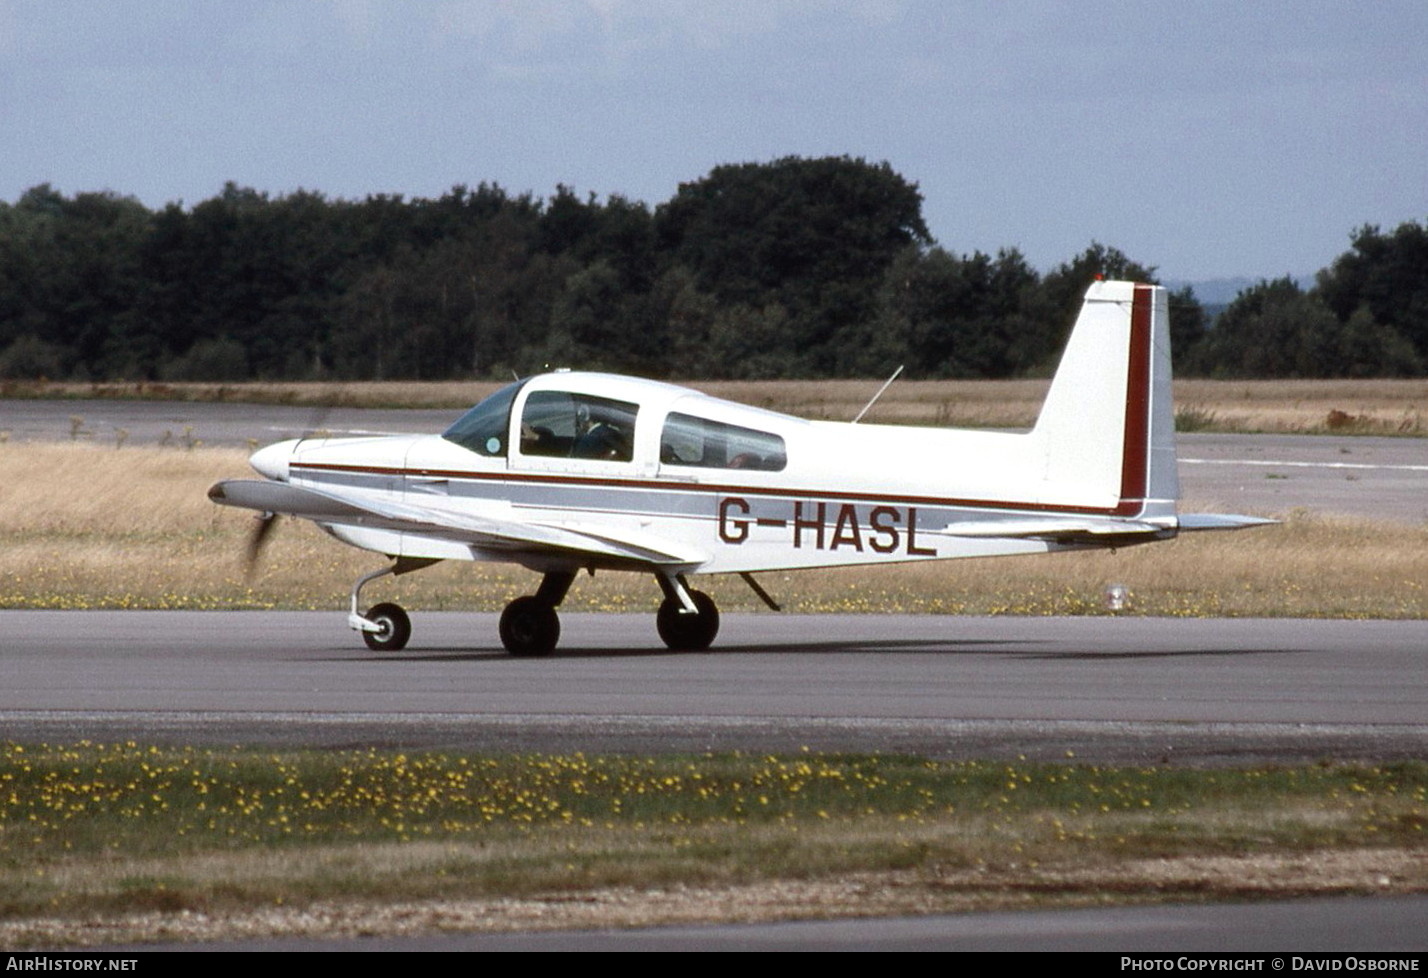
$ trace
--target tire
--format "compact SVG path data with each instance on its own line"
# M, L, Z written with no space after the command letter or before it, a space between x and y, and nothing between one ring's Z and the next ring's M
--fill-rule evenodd
M401 651L407 644L411 634L411 623L408 615L398 604L382 603L370 608L363 617L378 625L380 630L376 632L363 631L361 634L366 645L374 651Z
M534 596L524 596L511 601L500 616L499 632L503 645L513 657L543 657L552 654L558 642L560 634L559 618L555 609Z
M719 613L713 599L703 592L691 589L689 593L698 611L694 614L683 612L681 603L674 599L666 599L661 605L657 614L656 625L660 636L668 648L677 651L703 651L711 646L719 630Z

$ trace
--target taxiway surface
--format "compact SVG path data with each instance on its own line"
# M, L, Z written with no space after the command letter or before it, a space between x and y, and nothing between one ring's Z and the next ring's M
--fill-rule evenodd
M1213 764L1276 760L1421 758L1428 755L1428 622L1073 618L964 618L937 616L728 615L717 647L706 653L669 653L659 646L649 615L565 615L567 644L548 659L512 659L498 647L495 615L418 614L411 646L399 654L373 654L347 628L340 612L0 612L6 681L0 692L0 736L18 740L136 737L174 742L415 746L548 751L862 750L907 751L939 757L1018 757L1108 762Z

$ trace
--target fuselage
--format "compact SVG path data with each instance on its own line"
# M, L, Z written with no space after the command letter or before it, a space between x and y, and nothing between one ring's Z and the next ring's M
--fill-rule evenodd
M688 570L731 572L1057 550L1054 542L1024 539L959 539L939 533L951 524L1006 516L1114 514L1120 502L1115 487L1090 481L1080 487L1046 482L1043 437L1037 434L816 422L718 399L681 386L607 374L558 372L509 386L481 403L442 435L304 439L265 448L253 461L262 473L302 486L469 517L608 531L623 540L676 541L686 549ZM418 533L328 523L325 528L347 543L395 556L450 559L513 559L497 550ZM543 571L562 562L549 556L525 554L514 559ZM579 566L602 566L599 559L580 558Z

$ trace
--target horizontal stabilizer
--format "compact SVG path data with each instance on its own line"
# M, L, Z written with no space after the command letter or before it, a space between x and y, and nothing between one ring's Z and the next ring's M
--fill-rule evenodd
M983 521L951 524L942 532L951 536L973 538L1044 539L1068 542L1083 539L1087 542L1097 542L1104 538L1121 538L1141 536L1148 540L1166 535L1166 527L1142 521L1130 520L1080 520L1074 519L1042 519Z
M1234 530L1266 525L1278 524L1278 520L1243 515L1221 514L1183 514L1178 517L1178 528L1183 531L1222 530Z

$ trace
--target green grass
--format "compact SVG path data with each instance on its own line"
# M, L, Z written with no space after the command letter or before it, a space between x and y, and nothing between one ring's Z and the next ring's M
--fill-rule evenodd
M1358 892L1370 885L1351 877L1306 882L1304 874L1266 875L1251 862L1372 852L1402 892L1428 891L1428 764L1211 770L929 761L912 757L847 755L639 757L568 755L496 756L368 751L268 752L85 744L69 746L6 745L0 752L0 943L53 943L56 923L139 912L233 914L335 901L377 905L399 901L563 899L618 889L760 886L866 876L882 887L897 873L903 898L916 892L933 910L975 892L983 905L1005 905L1007 894L1076 901L1122 898L1203 898L1243 893ZM1146 868L1206 857L1229 859L1242 867L1216 885L1199 872L1169 885ZM829 909L803 905L775 907L775 915L820 915Z

